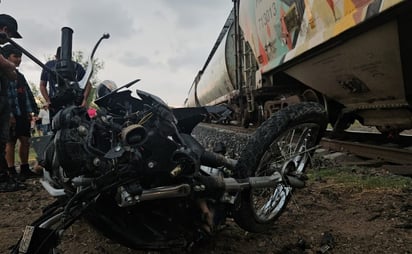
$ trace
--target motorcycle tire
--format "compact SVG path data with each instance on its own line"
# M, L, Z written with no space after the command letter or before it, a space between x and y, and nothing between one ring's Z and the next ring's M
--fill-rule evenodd
M281 215L288 203L292 193L292 188L288 181L288 176L292 176L300 179L304 179L304 171L309 163L315 149L323 135L327 125L327 118L325 110L320 104L313 102L303 102L301 103L289 106L277 112L273 115L258 128L249 140L242 152L235 169L235 177L240 178L244 178L256 176L267 176L271 175L275 172L279 172L282 176L283 180L273 187L264 189L250 189L244 190L238 195L233 212L233 217L236 223L242 228L251 232L263 232L269 229L274 221Z

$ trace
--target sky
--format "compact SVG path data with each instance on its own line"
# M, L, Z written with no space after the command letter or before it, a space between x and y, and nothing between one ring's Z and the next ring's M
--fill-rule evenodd
M119 87L138 78L142 80L132 87L140 89L154 94L161 98L171 106L182 106L191 85L197 73L203 66L233 6L232 0L126 0L119 1L104 0L0 0L0 13L5 13L14 17L18 23L18 30L23 38L14 40L22 46L43 63L54 56L56 49L61 43L61 27L69 27L74 30L72 51L82 51L87 58L95 44L104 33L110 33L110 39L103 41L95 54L96 59L104 63L104 68L98 71L97 77L100 81L107 80L113 80ZM29 82L38 85L40 78L41 67L36 64L24 55L20 69Z

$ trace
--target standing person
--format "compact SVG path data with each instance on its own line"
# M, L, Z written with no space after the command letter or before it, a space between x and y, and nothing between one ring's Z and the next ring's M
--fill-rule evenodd
M35 101L34 96L23 74L16 69L17 76L17 80L10 80L8 86L8 94L9 104L11 108L10 115L10 125L9 140L6 146L6 158L8 166L8 171L12 176L17 174L15 166L15 148L17 140L20 142L18 155L19 154L21 164L20 167L20 179L24 180L38 175L31 171L28 163L30 144L29 140L31 136L31 113L38 114L37 105ZM3 56L15 64L16 67L19 67L22 59L22 52L13 45L9 44L3 47Z
M38 116L38 117L41 121L41 127L40 129L42 133L42 135L47 135L50 131L50 114L47 103L46 105L45 103L42 108L41 110L40 108L40 112Z
M56 81L47 70L43 69L41 73L39 88L42 95L44 99L49 106L50 114L51 114L50 119L62 108L56 108L51 102L53 97L57 92L57 86ZM51 69L55 69L57 63L60 59L61 51L61 47L58 47L56 52L55 59L48 61L45 65ZM75 62L75 75L76 81L80 81L85 74L85 70L80 64ZM91 85L89 81L84 89L83 96L83 100L80 106L85 107L87 104L87 99L91 89ZM48 84L48 89L46 88Z
M17 75L15 65L9 61L1 54L3 50L1 48L0 53L0 192L7 192L20 190L25 188L25 185L14 180L14 178L10 177L7 171L8 166L5 157L5 149L9 133L9 126L10 110L7 93L9 80L17 80ZM0 46L6 43L8 38L22 38L20 34L17 31L18 26L16 21L12 16L5 14L0 14Z

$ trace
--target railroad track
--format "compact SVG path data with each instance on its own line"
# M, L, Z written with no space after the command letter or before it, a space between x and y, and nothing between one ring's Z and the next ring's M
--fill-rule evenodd
M333 151L347 152L372 161L372 162L377 163L386 164L385 168L395 173L405 175L412 175L412 136L404 135L394 138L386 138L382 135L378 133L364 132L354 132L348 131L338 134L330 132L326 133L325 137L320 141L323 148Z

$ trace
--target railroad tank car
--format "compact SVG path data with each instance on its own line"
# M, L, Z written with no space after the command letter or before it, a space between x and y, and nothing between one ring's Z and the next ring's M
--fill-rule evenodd
M242 121L245 126L264 120L277 110L285 106L307 100L312 100L323 103L328 112L330 122L336 130L346 129L356 120L367 126L374 126L384 133L398 133L403 130L412 128L412 113L411 109L412 97L412 40L408 34L412 23L412 1L391 0L234 0L234 7L216 43L203 68L195 78L185 102L186 106L212 105L225 103L232 107L235 113L233 119Z
M234 19L234 11L232 10L212 51L203 69L198 74L189 92L189 96L185 102L185 106L214 105L227 102L233 97L236 97L237 90L236 83L236 72L235 31L233 23Z

